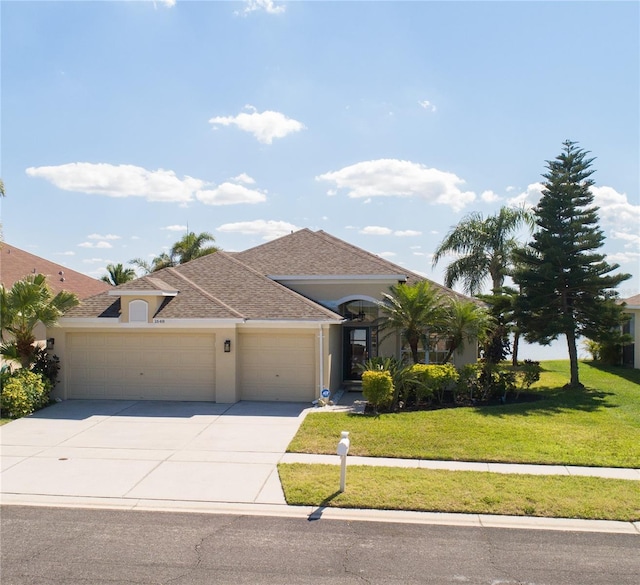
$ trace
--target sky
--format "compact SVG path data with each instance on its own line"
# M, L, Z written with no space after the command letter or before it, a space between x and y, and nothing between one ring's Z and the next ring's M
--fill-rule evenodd
M494 214L503 206L536 205L547 162L561 153L563 140L573 140L593 157L594 195L606 240L602 251L632 277L618 288L622 299L640 293L640 2L335 1L55 1L1 0L0 172L7 194L0 202L5 242L98 279L106 273L106 265L159 256L188 231L212 233L218 246L227 251L244 250L300 228L321 229L442 284L448 259L432 266L432 254L447 232L469 213Z

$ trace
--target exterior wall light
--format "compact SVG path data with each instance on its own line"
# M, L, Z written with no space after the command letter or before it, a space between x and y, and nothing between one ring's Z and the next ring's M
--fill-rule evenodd
M225 353L229 353L231 350L231 341L230 339L226 339L224 342L224 351Z
M55 342L55 338L51 337L52 338L47 338L46 343L46 349L48 350L52 350L54 347Z

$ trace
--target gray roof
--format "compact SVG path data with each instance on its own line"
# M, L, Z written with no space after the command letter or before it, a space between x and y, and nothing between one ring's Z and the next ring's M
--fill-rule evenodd
M403 276L409 284L425 279L419 275L324 232L302 229L294 233L239 253L216 252L175 267L163 269L87 299L79 306L67 312L65 318L118 317L120 306L116 291L156 291L168 294L154 317L174 319L241 319L250 320L333 321L343 319L340 315L293 291L271 278L275 276ZM438 284L432 283L448 294L468 298Z

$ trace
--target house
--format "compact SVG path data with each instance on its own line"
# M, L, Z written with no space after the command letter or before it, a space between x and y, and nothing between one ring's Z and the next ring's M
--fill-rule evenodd
M623 364L635 368L640 368L640 294L624 299L625 306L623 312L631 317L623 327L623 333L629 334L633 340L630 344L623 347Z
M90 277L25 251L2 241L0 245L0 282L6 289L10 289L15 282L31 274L44 274L47 278L47 282L54 294L64 290L74 293L81 299L98 294L113 287L107 283Z
M0 284L9 290L18 281L30 275L41 274L45 275L48 284L54 295L64 290L76 294L79 299L84 299L112 288L110 284L90 277L30 253L4 242L0 242ZM34 331L35 338L42 341L43 346L46 333L43 324L38 324Z
M157 271L84 300L81 305L70 310L47 335L55 338L55 352L61 363L61 381L56 390L62 399L85 398L194 400L232 403L242 400L313 401L325 389L334 392L360 376L355 366L369 357L379 355L400 355L402 348L397 336L379 340L377 332L378 302L393 284L418 282L422 277L324 232L304 229L242 252L211 254L178 266ZM455 356L462 364L476 359L476 347L469 347L464 355ZM447 294L462 296L435 283Z

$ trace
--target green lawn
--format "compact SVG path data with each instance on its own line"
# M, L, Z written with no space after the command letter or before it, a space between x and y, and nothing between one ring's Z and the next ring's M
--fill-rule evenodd
M543 399L525 404L471 408L446 409L375 416L340 413L310 413L287 450L297 452L334 454L342 430L350 431L351 455L452 460L624 467L640 468L640 370L600 367L587 362L580 364L580 375L586 391L568 391L562 388L569 378L568 361L551 361L542 363L544 371L534 389ZM640 521L640 482L592 477L519 475L478 472L373 467L348 465L346 492L339 494L339 465L280 464L279 472L287 502L292 505L323 506L558 517L631 521Z
M542 362L543 370L541 379L533 388L544 398L537 401L512 405L445 409L374 416L346 413L310 413L288 448L289 452L334 453L342 430L350 431L351 455L449 460L578 465L585 466L640 467L640 371L620 368L603 368L584 361L580 365L580 377L587 390L565 390L563 386L569 378L568 361Z
M338 465L279 464L279 473L288 505L299 505L370 509L407 510L458 513L492 514L630 521L640 521L640 481L616 480L591 477L515 475L495 473L355 466L348 466L345 493L338 493L340 470Z
M11 422L12 419L4 418L0 418L0 426L1 426L10 422Z

